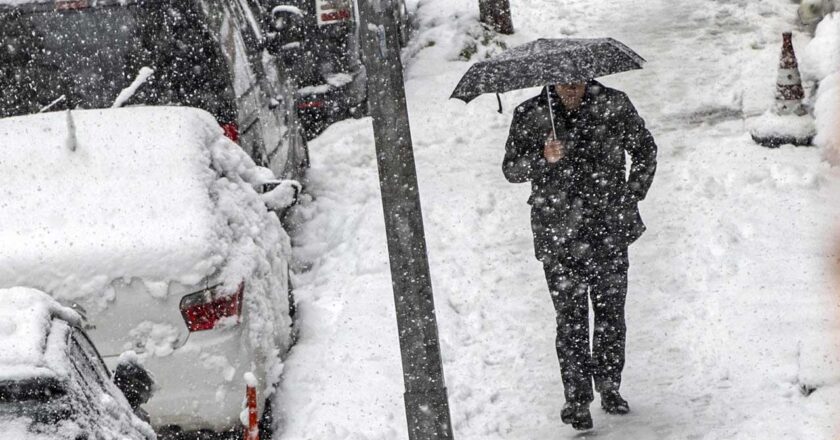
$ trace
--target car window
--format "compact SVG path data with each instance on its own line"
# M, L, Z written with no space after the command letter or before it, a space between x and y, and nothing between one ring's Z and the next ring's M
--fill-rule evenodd
M92 348L90 345L86 350L78 340L83 338L77 338L78 332L74 329L73 333L69 339L68 344L68 349L71 360L74 365L91 391L102 393L105 389L106 385L107 369L105 369L97 355L96 356L97 362L93 361L89 352Z
M254 84L254 73L245 48L245 44L242 39L230 14L225 14L221 32L222 38L222 49L230 67L230 72L233 76L233 87L236 93L237 98L244 96L251 88Z
M259 5L254 4L253 7L248 0L238 0L238 2L231 2L230 4L233 9L239 11L242 16L240 19L243 35L250 48L256 48L256 43L262 39L262 31L259 23L254 13L254 8L260 9Z
M75 329L73 333L73 337L81 348L97 373L98 374L103 377L110 377L111 375L107 367L103 361L98 351L84 332L77 329Z

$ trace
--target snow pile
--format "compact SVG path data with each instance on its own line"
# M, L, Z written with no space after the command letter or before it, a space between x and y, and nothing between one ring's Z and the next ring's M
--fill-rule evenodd
M79 324L81 319L78 314L71 309L62 306L48 295L35 289L17 287L0 290L0 357L0 380L18 380L39 375L51 376L64 371L63 351L64 343L54 337L46 338L52 326L53 316L62 319L72 324ZM60 343L56 348L55 343Z
M802 140L811 139L815 133L815 123L813 118L809 115L797 115L793 114L785 115L777 115L774 110L769 110L761 116L750 120L748 124L750 129L749 131L755 136L763 138L780 138Z
M814 112L817 133L815 144L823 148L825 158L834 165L840 165L840 14L833 13L822 20L817 27L814 38L807 47L804 62L808 76L819 81L819 86L814 104Z
M824 157L833 165L840 166L840 71L826 77L821 81L814 106L817 134L814 143L824 149Z

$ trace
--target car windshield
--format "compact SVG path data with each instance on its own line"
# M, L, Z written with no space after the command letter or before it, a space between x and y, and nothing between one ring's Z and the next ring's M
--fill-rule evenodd
M18 9L0 14L0 117L34 113L49 106L51 110L110 107L122 89L131 84L143 66L152 67L156 72L147 84L140 87L128 104L171 105L188 105L208 110L221 120L233 118L232 104L224 102L229 93L223 65L210 39L194 17L168 7L142 7L137 5L88 8L65 11L29 11Z

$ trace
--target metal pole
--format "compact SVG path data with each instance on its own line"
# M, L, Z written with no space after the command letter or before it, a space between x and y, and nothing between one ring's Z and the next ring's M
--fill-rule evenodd
M550 85L546 87L546 91L547 101L549 112L552 131L552 139L557 141L557 138L554 118L551 98L550 93Z
M368 79L368 102L373 124L393 288L396 308L405 390L404 399L410 440L449 440L453 438L442 364L429 268L406 100L396 17L396 0L359 0L361 46Z

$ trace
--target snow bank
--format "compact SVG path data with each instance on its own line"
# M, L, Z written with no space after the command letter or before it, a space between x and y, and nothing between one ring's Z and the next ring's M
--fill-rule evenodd
M814 112L817 134L814 141L816 145L823 148L824 158L834 165L840 165L840 14L834 13L823 19L817 27L814 38L807 47L803 64L807 66L806 70L808 77L819 81L819 86L814 104Z
M804 79L813 80L820 80L837 71L840 66L840 34L840 13L833 13L825 18L818 26L815 32L814 38L808 43L801 55L801 62L800 66Z
M840 165L840 73L835 73L822 79L814 106L817 134L814 141L816 145L822 147L824 156L828 162L836 166Z
M750 132L755 136L763 138L781 138L803 140L807 140L813 138L815 131L815 124L813 119L808 115L777 115L772 109L761 116L748 121Z

